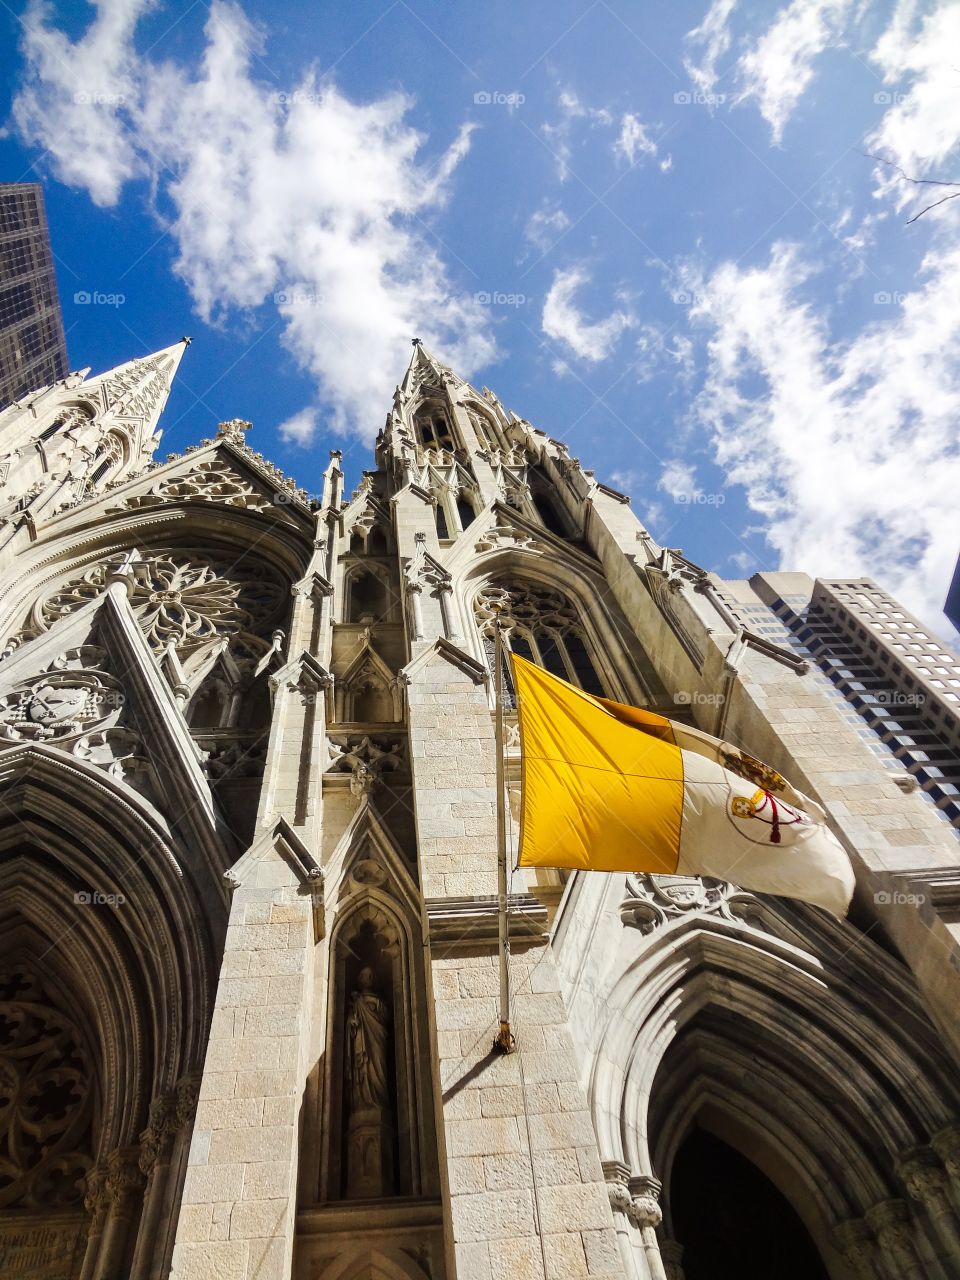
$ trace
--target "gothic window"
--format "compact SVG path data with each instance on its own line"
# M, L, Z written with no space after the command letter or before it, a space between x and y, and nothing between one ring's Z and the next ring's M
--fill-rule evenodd
M449 425L445 415L438 409L422 411L416 418L416 427L419 443L425 448L434 448L453 449L453 442Z
M221 680L215 679L205 680L191 702L188 714L188 723L192 729L217 729L224 725L228 708L228 694Z
M537 466L531 469L530 479L532 500L538 515L547 529L559 537L566 539L571 535L566 519L549 491L549 480L541 467Z
M511 651L592 694L604 697L604 690L575 609L559 591L549 587L519 584L512 584L508 587L490 586L479 591L475 604L475 611L489 665L492 670L494 643L494 619L499 616L503 629L504 643ZM509 684L509 673L504 676Z
M438 537L441 541L449 539L449 532L446 514L444 508L442 501L438 500L435 507L435 517Z
M475 512L472 505L464 493L462 492L457 495L456 502L456 506L462 530L467 529L475 517Z
M477 434L480 445L499 450L503 443L500 433L488 416L469 409L469 418Z
M387 586L376 574L368 571L362 571L353 576L350 582L350 593L349 622L379 622L385 620L388 611Z

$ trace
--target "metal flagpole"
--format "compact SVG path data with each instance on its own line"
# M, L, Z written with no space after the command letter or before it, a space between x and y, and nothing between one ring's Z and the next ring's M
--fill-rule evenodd
M503 687L503 647L501 623L498 615L495 619L495 657L494 666L495 694L497 818L498 862L498 903L500 994L499 1032L493 1047L503 1053L512 1053L516 1047L510 1026L509 936L508 913L508 872L506 838L506 795Z

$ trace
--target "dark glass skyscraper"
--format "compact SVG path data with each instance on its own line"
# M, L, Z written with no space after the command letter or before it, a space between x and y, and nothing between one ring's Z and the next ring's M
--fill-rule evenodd
M0 409L30 392L66 376L69 366L41 185L32 183L0 183Z

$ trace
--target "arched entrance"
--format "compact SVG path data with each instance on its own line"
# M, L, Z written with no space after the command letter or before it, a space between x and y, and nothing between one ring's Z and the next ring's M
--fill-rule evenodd
M695 1123L678 1149L670 1177L670 1203L674 1238L683 1249L682 1260L686 1280L768 1280L772 1274L779 1280L829 1280L818 1251L797 1213L777 1188L750 1160L707 1129Z
M949 1063L906 970L847 926L811 909L709 889L665 907L659 887L637 883L623 901L619 978L607 995L591 1080L593 1114L625 1263L632 1280L722 1280L723 1254L742 1252L747 1235L754 1242L729 1273L746 1280L754 1257L762 1274L789 1277L789 1257L804 1258L803 1280L879 1280L895 1251L902 1276L922 1280L960 1261L960 1233L939 1189L948 1175L932 1144L960 1111L960 1101ZM757 1235L772 1223L791 1244L782 1267L759 1244ZM691 1249L689 1263L678 1246Z

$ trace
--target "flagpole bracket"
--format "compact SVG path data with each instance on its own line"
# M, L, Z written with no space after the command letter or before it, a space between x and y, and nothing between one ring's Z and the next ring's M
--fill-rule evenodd
M501 1021L499 1031L493 1043L493 1051L504 1055L513 1054L516 1050L516 1041L511 1031L509 1022Z

